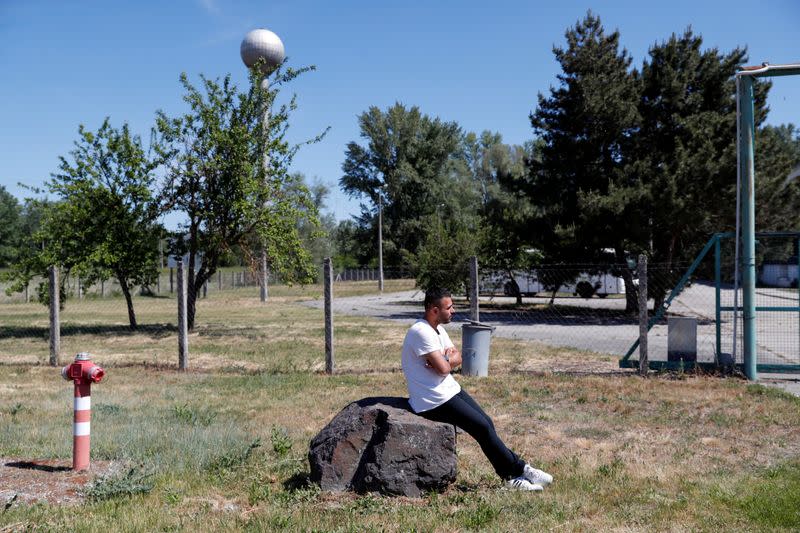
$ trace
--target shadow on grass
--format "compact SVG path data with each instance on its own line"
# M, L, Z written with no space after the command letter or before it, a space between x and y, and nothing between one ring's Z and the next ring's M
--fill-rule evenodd
M68 466L59 466L44 464L28 461L17 461L15 462L11 462L5 463L5 466L15 468L30 470L36 470L46 472L59 472L70 471L73 469Z
M308 487L311 485L310 474L309 472L300 472L295 474L282 483L285 491L295 491L303 489Z
M140 324L134 331L128 325L82 325L66 323L61 325L60 336L65 337L89 334L123 336L146 335L154 339L161 339L177 333L177 326L170 324ZM0 326L0 339L7 338L42 338L47 339L49 335L49 328L41 326Z

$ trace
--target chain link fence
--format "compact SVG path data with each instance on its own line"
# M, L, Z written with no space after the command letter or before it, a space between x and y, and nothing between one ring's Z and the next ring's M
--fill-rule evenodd
M492 265L479 264L477 270L477 314L480 321L495 327L494 336L625 357L636 367L639 326L637 269L631 264L596 264L540 265L533 269L511 271ZM649 334L648 351L650 362L695 361L702 363L742 363L741 311L734 322L734 307L742 305L741 293L734 292L734 255L732 240L721 239L718 246L696 263L650 263L647 268ZM133 303L138 327L135 336L130 327L128 310L120 287L112 280L86 287L74 276L65 283L69 297L60 316L61 355L100 349L170 364L176 360L178 328L177 311L177 272L163 269L155 286L135 289ZM761 238L758 261L759 283L756 290L758 364L800 366L800 294L797 287L797 238ZM380 270L366 267L332 269L332 316L359 315L409 324L421 316L423 293L411 276L411 268L387 268L383 271L384 293L378 293ZM259 273L246 269L225 269L215 274L197 296L197 313L206 339L230 330L240 333L234 348L259 354L259 343L266 325L259 315ZM0 356L5 361L47 361L50 329L48 308L36 301L36 291L32 290L0 299ZM308 305L323 309L323 284L291 290L270 275L269 297L284 301L305 300ZM455 321L462 322L474 317L467 294L470 278L453 283L459 310ZM433 277L452 278L453 270L469 273L469 267L436 272ZM317 349L322 350L324 342L321 332Z

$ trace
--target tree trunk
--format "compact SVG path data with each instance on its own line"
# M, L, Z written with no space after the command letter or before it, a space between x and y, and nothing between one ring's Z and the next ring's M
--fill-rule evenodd
M187 324L187 328L189 332L193 331L195 319L196 303L196 298L197 292L193 283L187 283L187 300L186 304Z
M523 303L522 296L519 286L515 279L512 276L511 281L511 285L513 296L515 296L517 305L521 305Z
M187 285L187 329L192 332L193 330L195 322L196 304L197 297L202 291L204 285L210 276L205 269L205 267L201 267L200 271L193 275L189 276L190 281Z
M625 313L634 315L638 313L638 288L634 285L632 273L629 268L624 268L622 271L622 276L625 284L626 306Z
M638 303L638 289L633 282L633 272L627 265L627 259L625 251L623 246L619 244L614 248L616 262L621 265L626 265L621 270L622 277L625 285L626 306L625 313L632 315L638 315L639 308Z
M662 290L658 290L653 294L654 302L654 313L658 311L664 304L667 294Z
M188 267L185 271L187 282L186 310L187 318L187 329L190 333L194 329L196 306L196 302L197 290L195 286L195 260L197 253L198 230L196 221L193 217L190 224L189 234L190 236L188 251Z
M117 278L126 301L130 327L131 330L137 330L137 324L130 288L126 279L123 277L118 276Z

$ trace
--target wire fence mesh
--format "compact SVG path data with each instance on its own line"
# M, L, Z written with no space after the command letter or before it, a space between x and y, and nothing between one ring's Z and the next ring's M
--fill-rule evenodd
M496 327L496 335L538 340L544 343L624 356L630 353L635 362L639 354L633 349L638 337L637 301L638 281L635 267L628 264L585 264L581 265L543 265L533 269L514 272L482 265L480 271L480 320ZM649 361L688 361L702 363L743 363L742 340L742 290L734 291L734 258L733 239L721 237L719 247L695 263L652 263L648 265L648 311L653 322L648 334ZM798 289L797 234L761 235L757 260L756 313L757 361L759 365L791 368L800 365L800 293ZM656 311L663 308L664 312L655 320Z
M494 336L619 356L629 353L639 335L636 268L628 264L539 265L534 269L512 271L480 263L478 273L480 321L495 327ZM683 280L690 263L648 264L648 306L651 319L662 306L667 311L653 324L648 335L650 361L691 360L710 364L735 355L735 363L742 363L741 311L734 326L733 241L721 239L719 246L700 261L691 276ZM62 354L100 349L157 361L177 359L177 275L165 268L154 286L134 290L133 302L138 326L135 334L131 331L126 303L118 284L112 280L84 287L76 277L66 281L69 297L61 314ZM758 262L759 282L756 291L758 364L800 365L800 294L797 287L797 238L761 239ZM260 345L268 325L259 310L259 272L236 268L216 273L197 296L197 317L206 341L235 330L236 341L212 347L211 351L244 350L256 356L265 349ZM335 316L360 315L409 324L421 316L424 293L416 285L409 267L384 269L384 294L378 292L380 272L374 267L334 269L333 308ZM5 360L47 361L49 329L48 307L37 302L34 289L25 292L2 297L0 301L0 356ZM322 284L304 288L288 288L271 275L269 296L283 302L305 300L308 305L322 308ZM671 331L678 319L689 319L696 353L670 353ZM466 292L468 278L453 284L460 309L455 321L462 322L471 318ZM449 269L435 274L443 279L469 269ZM314 349L323 350L322 321ZM737 306L743 305L740 291ZM630 359L639 357L634 349ZM32 288L42 280L33 280Z
M627 310L626 285L621 273L622 268L629 270L627 266L599 265L542 265L534 269L508 272L488 265L480 265L480 321L496 327L495 336L536 340L546 344L621 355L632 345L638 334L638 324L635 309ZM632 276L627 284L635 289Z
M798 287L798 233L763 233L757 235L756 252L755 322L756 344L759 365L795 366L800 365L800 291ZM735 272L733 259L736 255L733 238L721 237L719 246L720 310L719 322L722 330L720 344L721 353L734 354L738 363L742 362L743 345L742 316L743 296L741 290L735 291ZM739 319L736 325L736 342L734 343L734 315Z

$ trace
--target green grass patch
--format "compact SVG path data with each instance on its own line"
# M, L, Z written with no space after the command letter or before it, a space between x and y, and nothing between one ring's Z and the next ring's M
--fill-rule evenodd
M753 522L767 528L776 528L796 529L800 528L800 464L796 462L768 470L765 476L750 483L749 490L745 492L743 499L737 499L737 503Z

